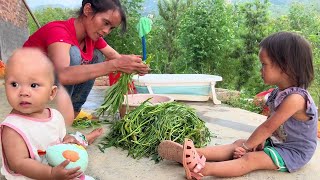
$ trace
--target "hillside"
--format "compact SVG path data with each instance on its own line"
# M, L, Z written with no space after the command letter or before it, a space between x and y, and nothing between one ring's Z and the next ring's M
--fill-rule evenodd
M52 8L60 8L65 9L66 8L70 8L70 7L60 4L52 4L48 5L40 5L30 9L35 10L39 10L44 9L49 7Z
M297 2L305 4L315 4L320 10L320 1L318 0L269 0L269 1L271 4L270 9L273 15L279 16L277 15L282 15L288 12L291 4L295 2ZM158 0L145 0L144 5L145 8L144 9L142 13L144 15L151 13L153 14L157 14L158 10L157 4ZM232 3L237 3L254 1L252 0L231 0Z
M270 3L274 5L290 6L290 4L295 2L304 3L308 4L309 3L313 1L311 0L269 0ZM240 2L249 2L254 0L232 0L233 3ZM318 0L314 0L315 2Z
M291 5L294 3L300 3L306 5L311 5L320 10L320 1L318 0L269 0L270 4L271 4L270 7L271 15L277 17L288 13ZM255 1L253 0L231 0L233 4L234 3L238 3L249 2ZM260 0L262 1L264 0Z
M270 9L273 15L281 15L287 13L291 4L295 2L297 2L305 4L315 4L320 10L320 4L319 0L269 0L271 4ZM40 5L35 3L32 3L34 2L29 0L28 3L32 10L37 10L42 9L48 7L72 8L78 8L79 4L75 4L61 3L57 0L55 4L50 3L52 2L50 1L44 5ZM153 14L158 14L158 8L157 6L158 0L145 0L144 3L143 7L144 7L141 13L142 15ZM231 0L232 3L236 3L249 2L254 0Z

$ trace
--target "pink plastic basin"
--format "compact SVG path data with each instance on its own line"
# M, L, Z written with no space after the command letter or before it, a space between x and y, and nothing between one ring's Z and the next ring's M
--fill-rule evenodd
M160 103L173 102L174 100L172 97L164 95L154 94L129 94L128 97L128 101L129 111L137 107L142 103L148 99L151 104L155 105ZM121 118L125 115L127 104L126 106L127 101L126 100L126 95L123 103L120 109L120 116ZM152 99L149 99L150 98Z

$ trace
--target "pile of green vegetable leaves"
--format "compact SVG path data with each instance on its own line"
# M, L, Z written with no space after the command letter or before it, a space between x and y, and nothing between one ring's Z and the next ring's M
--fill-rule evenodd
M128 151L128 155L134 158L150 157L157 162L161 160L157 152L157 148L160 142L164 140L171 140L182 144L185 138L189 138L193 140L196 147L201 147L207 145L210 141L212 136L206 126L204 121L197 116L194 109L183 104L175 102L152 105L146 101L123 117L122 120L114 122L111 126L111 132L105 136L99 144L99 148L103 153L106 148L113 146L122 148Z
M82 118L76 119L73 121L72 127L76 128L77 129L82 129L91 128L100 127L102 123L98 120L91 120L86 117Z

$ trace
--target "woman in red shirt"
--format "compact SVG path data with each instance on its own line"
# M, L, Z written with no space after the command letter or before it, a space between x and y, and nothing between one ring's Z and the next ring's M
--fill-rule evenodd
M37 47L44 51L53 62L59 77L60 83L65 86L72 101L73 109L67 107L71 107L65 99L66 95L59 96L57 101L58 107L62 107L60 111L64 114L66 120L66 124L70 125L73 121L80 111L82 106L85 102L93 86L95 78L117 71L128 73L132 73L136 72L140 74L147 74L149 69L147 65L143 64L141 58L135 55L121 55L105 42L103 37L107 35L115 28L121 25L122 30L126 31L126 16L119 0L83 0L77 18L71 18L65 21L54 21L45 25L29 37L29 39L25 42L24 47Z

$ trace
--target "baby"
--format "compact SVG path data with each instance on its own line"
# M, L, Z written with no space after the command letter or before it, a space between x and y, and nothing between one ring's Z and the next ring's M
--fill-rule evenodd
M1 124L1 136L3 165L0 172L8 179L59 179L59 180L80 178L81 179L90 179L91 177L84 176L79 167L71 169L64 169L70 162L66 160L56 167L50 167L41 152L45 151L50 146L61 143L73 143L80 144L74 136L66 135L66 129L64 119L57 110L47 107L47 104L54 99L57 93L58 89L55 83L54 67L49 59L40 50L28 48L17 49L7 62L5 77L5 90L8 101L12 108L11 112Z

